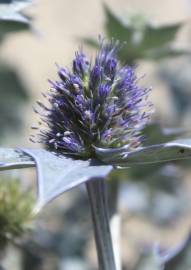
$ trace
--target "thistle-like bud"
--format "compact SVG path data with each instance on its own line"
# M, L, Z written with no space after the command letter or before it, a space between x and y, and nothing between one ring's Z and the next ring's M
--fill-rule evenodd
M117 54L120 48L119 43L112 41L108 43L100 41L100 51L98 52L94 62L90 62L82 51L77 52L73 61L72 71L62 68L58 68L59 81L51 82L51 89L48 94L49 106L47 107L40 103L39 104L42 109L41 116L47 127L41 126L39 135L40 141L45 144L48 149L57 151L65 155L69 155L79 158L86 158L95 157L94 147L111 148L115 148L127 145L127 148L132 149L140 145L142 140L141 131L149 119L151 105L147 99L150 89L138 86L138 79L136 75L134 67L126 66L121 67L117 58Z

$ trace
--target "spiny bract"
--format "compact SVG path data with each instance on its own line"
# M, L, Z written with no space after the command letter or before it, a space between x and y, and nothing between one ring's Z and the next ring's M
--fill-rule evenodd
M65 155L70 155L79 158L84 158L95 157L94 150L94 146L105 148L115 148L127 145L128 149L133 149L140 145L142 138L140 132L147 122L149 117L151 104L147 99L150 89L138 86L138 79L135 73L135 68L126 65L121 68L117 58L117 54L120 48L119 43L114 41L107 43L102 40L100 43L100 49L95 58L94 64L92 63L81 50L75 54L71 71L65 68L58 67L59 81L50 81L51 89L46 96L49 102L48 107L40 102L38 102L42 110L37 112L41 114L42 123L47 124L40 127L39 141L45 144L48 149L57 151Z

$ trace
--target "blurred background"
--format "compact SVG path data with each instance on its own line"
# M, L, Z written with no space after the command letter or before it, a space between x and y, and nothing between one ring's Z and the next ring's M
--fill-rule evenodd
M33 110L33 106L36 100L41 99L41 93L49 89L48 79L55 79L57 69L55 63L64 66L70 67L72 58L81 45L90 57L96 54L96 40L99 34L107 38L115 37L127 42L127 49L120 57L121 63L137 64L137 71L140 76L145 75L140 84L152 87L151 99L155 107L152 123L146 130L147 144L164 142L177 137L190 135L191 113L191 0L109 0L105 1L71 0L35 0L32 4L25 8L24 12L30 20L32 26L22 31L12 31L0 36L0 140L1 146L13 147L18 146L39 147L29 141L30 128L38 119ZM121 216L121 231L122 239L121 244L123 269L135 270L144 250L157 243L164 249L177 245L189 234L191 226L191 174L189 162L176 162L158 166L146 166L117 173L109 177L112 187L116 188L118 196L117 200L119 212ZM95 270L97 264L92 227L86 193L83 187L79 187L65 194L44 208L42 212L30 222L30 230L20 236L16 243L9 242L1 257L4 269L51 270ZM35 175L33 170L23 170L23 172L1 173L0 177L17 179L26 193L34 184ZM0 4L9 2L0 0ZM125 28L122 34L120 26ZM137 40L133 46L134 38ZM168 25L173 25L172 30Z

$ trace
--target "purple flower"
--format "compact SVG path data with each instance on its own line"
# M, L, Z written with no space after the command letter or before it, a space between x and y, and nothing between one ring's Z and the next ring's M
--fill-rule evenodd
M57 151L65 155L70 155L79 158L86 158L95 157L94 147L111 148L115 148L127 145L128 149L133 149L139 146L142 140L141 131L147 122L151 112L151 106L147 98L150 89L142 87L138 85L138 80L134 67L127 66L121 67L117 58L117 54L119 50L119 43L112 41L108 43L100 41L100 49L93 64L82 51L76 53L73 62L72 71L58 67L59 80L55 82L50 81L51 88L46 97L50 103L48 107L39 102L41 109L41 113L42 125L39 136L40 142L44 143L48 149Z

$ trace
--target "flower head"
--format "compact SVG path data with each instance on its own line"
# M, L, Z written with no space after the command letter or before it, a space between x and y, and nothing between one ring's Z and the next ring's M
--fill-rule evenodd
M42 111L41 115L42 121L47 127L40 128L39 141L44 143L48 148L66 154L80 158L85 158L94 157L94 147L111 148L115 148L127 145L131 149L140 145L141 141L141 130L147 122L150 114L150 104L147 99L150 89L138 86L138 79L135 72L135 68L127 65L121 67L117 58L117 54L120 48L119 43L112 41L108 43L100 41L100 49L93 63L85 56L82 50L76 53L73 62L71 71L65 68L58 67L59 81L50 81L51 89L48 93L47 98L49 102L48 107L39 102Z

